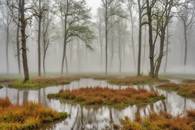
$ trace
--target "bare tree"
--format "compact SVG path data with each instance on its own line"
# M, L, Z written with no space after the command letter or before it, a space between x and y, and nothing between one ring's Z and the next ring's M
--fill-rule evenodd
M20 19L19 21L20 15L20 8L18 8L17 13L18 13L17 21L16 25L17 23L17 32L16 37L17 51L17 55L18 69L20 75L21 73L21 60L20 47L21 49L20 45L21 47L20 42ZM17 3L18 3L18 7L20 6L21 2L21 0L18 0Z
M188 38L189 32L192 28L193 25L195 21L194 22L195 10L195 6L194 8L192 4L193 0L185 0L185 2L184 2L179 10L178 15L179 16L181 21L183 25L184 42L184 66L188 65L187 64L188 50Z
M63 46L64 44L63 51L61 69L61 74L63 74L64 70L64 63L66 63L66 73L68 73L68 68L67 51L67 44L71 42L73 39L74 38L78 38L88 44L87 45L89 48L89 41L91 41L94 37L93 32L89 29L89 25L88 25L90 17L89 16L89 10L86 4L85 0L81 0L77 1L73 0L66 0L65 3L61 1L58 3L57 3L59 8L58 8L61 14L61 16L60 16L63 21L64 40Z
M144 9L145 1L138 0L137 3L138 1L138 5L139 19L139 28L138 39L139 43L138 48L138 62L137 66L138 64L137 69L137 76L141 76L141 62L142 48L142 31L143 21L143 17L146 15L143 14L144 12L143 13Z
M171 11L175 4L175 1L173 0L158 1L156 0L146 0L146 8L147 12L146 12L148 19L146 23L148 24L149 30L149 43L150 69L150 76L156 78L158 78L159 71L161 66L162 59L164 55L164 49L166 29L169 22L172 17ZM158 37L159 39L159 49L156 59L154 54L155 53L156 45L158 41Z
M135 67L136 65L136 60L135 47L134 32L135 28L134 30L135 23L134 25L133 10L134 12L133 8L135 4L135 1L133 0L128 0L128 5L127 3L130 17L131 27L131 40L132 48L133 60Z
M42 60L43 64L43 71L45 75L46 73L46 58L47 52L50 44L49 31L48 33L49 29L49 25L51 24L52 18L51 20L50 15L49 11L50 13L49 4L49 0L45 0L47 1L44 1L44 6L47 11L44 12L43 14L44 14L43 16L42 29L43 45L43 62Z
M105 74L109 73L108 72L108 41L109 31L111 27L110 22L110 21L113 16L117 17L126 18L126 16L124 16L124 13L121 8L121 1L119 0L102 0L102 6L104 10L104 16L105 32Z
M104 37L103 39L104 35L103 28L104 27L103 23L104 19L102 15L103 15L103 9L102 8L98 8L98 15L97 13L98 17L97 15L98 19L97 21L98 33L98 40L100 47L100 58L101 66L103 63L103 47Z
M28 81L30 79L29 72L28 64L27 49L27 43L26 41L28 37L26 33L26 29L34 15L32 12L33 8L31 4L27 4L25 0L16 1L12 1L10 0L7 4L11 13L12 18L17 24L19 19L19 23L18 25L20 25L21 41L22 58L23 71L24 75L24 82ZM15 12L18 12L15 10L19 10L20 16L19 14L19 18L18 17L17 18L18 14L16 16ZM17 3L18 2L20 3Z
M1 6L2 10L0 11L2 11L3 21L3 25L5 26L6 38L5 45L6 43L6 50L5 48L6 52L6 72L8 75L9 71L9 65L10 67L9 62L9 51L10 35L10 26L12 22L12 19L10 15L11 15L10 12L8 5L8 2L10 1L6 0L4 2L3 0L1 4L2 8Z
M21 30L20 28L21 34L21 38L22 52L23 66L24 78L24 82L28 81L29 79L29 74L28 61L27 54L26 39L27 39L26 30L28 20L32 18L30 17L26 17L26 13L25 15L27 9L25 7L25 0L21 0L21 5L19 6L20 10L20 20Z
M43 27L42 27L44 16L48 10L47 8L48 6L46 8L45 2L42 0L34 0L32 1L33 3L33 9L32 7L33 13L34 15L37 20L38 24L38 28L37 39L38 37L37 44L38 60L38 76L41 76L42 72L42 68L41 63L42 59L41 48L42 44L41 46L42 30Z

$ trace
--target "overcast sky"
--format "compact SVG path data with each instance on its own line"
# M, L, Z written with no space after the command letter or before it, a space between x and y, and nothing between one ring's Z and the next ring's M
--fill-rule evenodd
M96 15L97 10L98 6L99 8L101 4L101 0L86 0L87 4L88 2L89 7L91 7L93 15Z

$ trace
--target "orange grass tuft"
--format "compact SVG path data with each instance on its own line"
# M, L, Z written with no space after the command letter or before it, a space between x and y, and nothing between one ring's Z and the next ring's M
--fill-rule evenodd
M8 98L4 99L0 99L0 130L21 130L25 129L32 130L39 128L42 125L46 123L51 123L49 122L57 121L63 119L67 117L67 113L59 113L49 108L43 106L39 104L34 103L30 103L30 102L23 105L22 106L16 105L11 104Z
M191 110L193 111L188 111L186 116L184 117L172 117L170 114L166 113L159 113L161 114L152 113L149 117L145 118L142 118L140 121L134 122L127 118L121 120L121 126L122 124L121 130L194 130L195 128L195 110Z
M122 108L126 107L130 105L137 104L145 104L149 103L154 102L163 98L162 96L157 96L159 95L153 92L149 92L143 89L137 90L133 88L119 89L114 89L98 87L94 87L96 88L82 88L74 90L67 90L61 91L57 94L49 94L48 97L51 98L56 98L68 100L78 103L86 105L110 105L118 108Z
M164 83L166 84L162 84L158 86L159 88L169 90L178 90L179 89L179 85L174 83Z

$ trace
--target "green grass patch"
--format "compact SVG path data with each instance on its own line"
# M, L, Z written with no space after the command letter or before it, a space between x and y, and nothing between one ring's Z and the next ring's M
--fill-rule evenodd
M57 77L55 78L38 78L30 80L26 82L24 82L21 80L16 80L11 82L10 81L8 85L10 88L25 89L38 89L51 86L57 85L61 85L68 84L73 81L75 80L79 80L77 78L73 78L61 77Z
M145 90L142 89L138 90L131 88L129 88L117 90L106 88L97 87L95 88L84 88L73 90L63 90L56 94L50 94L49 93L48 98L53 99L57 99L64 100L69 102L78 103L82 105L93 106L99 106L103 105L110 106L115 108L122 109L127 107L131 105L144 105L158 101L164 99L164 97L157 94L153 92L149 92Z

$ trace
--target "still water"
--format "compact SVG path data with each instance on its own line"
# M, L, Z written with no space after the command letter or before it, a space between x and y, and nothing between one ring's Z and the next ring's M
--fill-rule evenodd
M177 93L161 90L155 87L155 85L138 85L130 86L139 89L146 89L149 91L154 91L160 94L165 96L166 98L165 100L156 102L156 103L145 106L144 107L130 106L122 110L118 110L113 108L111 108L104 106L98 108L90 107L84 107L79 105L71 104L63 102L56 100L51 100L47 99L47 94L59 92L61 89L76 89L84 87L107 87L115 89L123 89L129 86L125 86L111 85L105 81L89 79L82 79L78 81L74 81L68 85L54 86L49 87L38 90L20 90L7 88L5 84L4 88L0 89L0 98L8 97L14 103L18 104L22 104L28 101L38 102L44 105L52 108L60 112L67 112L71 115L67 119L61 122L54 124L50 124L43 130L108 130L112 130L111 126L114 124L120 124L120 119L125 118L123 117L128 117L133 120L138 115L143 116L147 116L151 112L157 112L164 111L169 113L175 116L181 115L187 111L191 109L195 109L195 102L191 99L187 99L180 96ZM179 82L178 80L172 80L172 82Z

